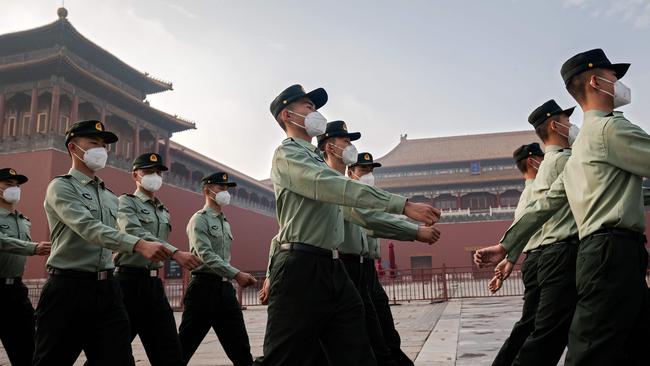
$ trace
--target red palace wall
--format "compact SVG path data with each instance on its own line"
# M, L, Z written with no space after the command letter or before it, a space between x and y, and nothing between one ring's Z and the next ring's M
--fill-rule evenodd
M438 224L438 228L443 232L441 238L437 243L430 246L422 243L404 242L389 240L381 240L382 265L385 269L389 267L389 242L394 244L395 261L398 268L403 269L411 268L411 257L418 256L431 256L432 267L440 268L443 264L448 267L461 267L472 266L472 251L482 247L497 244L511 223L511 221L480 221L482 222ZM650 239L650 212L646 212L646 236Z
M49 239L49 231L43 205L46 188L52 177L68 173L70 166L69 157L65 153L52 150L0 155L0 167L12 167L30 179L22 188L21 200L16 208L32 220L32 238L36 241L44 241ZM230 205L224 211L233 229L234 240L232 254L232 264L242 270L265 270L268 258L268 249L272 238L277 232L277 222L275 218ZM172 186L163 185L158 195L161 200L171 211L172 231L169 241L180 249L187 250L188 244L185 229L190 217L204 205L204 198L197 193ZM132 193L135 188L130 173L110 167L99 171L98 175L105 181L107 186L118 196L124 193ZM25 274L25 278L39 278L46 277L45 265L46 257L29 257Z

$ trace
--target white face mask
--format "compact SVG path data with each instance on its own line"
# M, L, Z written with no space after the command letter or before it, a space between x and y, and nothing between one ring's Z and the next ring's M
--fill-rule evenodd
M613 106L615 109L620 107L631 103L631 89L619 80L613 82L607 79L597 76L595 76L599 79L614 85L614 94L601 89L597 88L596 89L613 97Z
M558 131L558 135L559 134L564 137L567 138L569 145L572 146L575 141L577 137L579 132L579 128L575 125L574 124L570 124L568 128L568 135L564 135L564 134ZM566 128L567 126L559 122L556 122L557 124Z
M142 187L146 190L150 192L155 192L159 190L163 183L162 176L156 173L150 173L152 174L142 175L140 182Z
M357 176L358 181L369 186L374 186L375 184L375 178L372 172L371 172L359 177Z
M229 192L225 191L215 192L211 190L209 191L215 194L214 198L213 199L219 206L223 207L229 204L231 196L230 196Z
M288 109L288 112L304 118L304 126L292 121L289 122L301 128L305 129L307 133L310 137L314 137L322 134L326 132L327 119L323 115L316 111L312 112L305 116L292 111Z
M10 188L6 188L3 192L3 198L7 203L14 204L19 202L21 193L21 189L18 187L8 187Z
M107 154L106 148L100 147L93 148L85 150L75 144L80 150L84 151L84 155L83 159L76 155L79 159L83 160L87 167L92 170L95 171L102 169L105 167L108 155Z
M358 154L358 152L356 148L353 144L351 144L344 148L340 148L340 147L330 143L328 144L340 150L342 150L342 155L333 154L336 156L342 159L344 164L347 165L345 166L351 165L357 162Z

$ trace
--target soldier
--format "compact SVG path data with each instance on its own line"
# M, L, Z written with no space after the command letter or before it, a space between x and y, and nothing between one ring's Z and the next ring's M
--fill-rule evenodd
M338 248L344 237L343 216L339 205L373 209L399 214L403 213L415 220L431 225L438 220L440 212L430 206L408 202L405 198L350 180L327 166L317 148L310 143L313 137L325 133L326 120L316 110L327 102L327 93L321 87L307 94L300 85L293 85L278 95L271 104L271 113L288 136L274 154L271 176L274 186L278 219L280 230L275 240L279 244L271 246L270 278L267 283L269 296L268 319L264 345L264 358L256 361L266 365L287 365L310 364L320 345L324 347L332 364L344 366L375 365L375 361L364 326L362 302L338 257Z
M577 255L576 280L578 299L569 334L566 365L610 365L614 364L643 365L647 363L644 352L650 339L650 307L648 303L648 287L645 280L648 256L645 246L645 216L643 204L642 177L650 177L650 136L613 109L631 103L631 90L619 80L627 73L630 63L612 64L600 48L576 54L562 65L561 74L567 89L584 111L584 123L572 147L572 154L566 163L564 170L545 195L527 207L502 239L501 245L508 247L526 237L532 229L545 222L568 201L577 225L580 241ZM485 262L491 262L499 257L498 249L491 249L484 252Z
M28 296L28 290L21 280L25 268L26 256L49 254L51 244L47 242L33 242L30 236L31 221L15 208L20 199L21 191L20 186L29 180L26 176L18 174L13 168L2 168L0 172L0 315L0 339L7 353L10 363L16 366L31 365L34 351L34 310Z
M437 229L431 226L420 226L401 219L396 216L381 211L360 209L344 206L340 207L344 216L344 241L339 247L339 256L361 297L364 307L366 328L378 365L397 365L384 338L375 308L370 297L369 283L371 272L367 266L374 267L369 257L369 243L364 229L375 231L376 235L384 238L384 234L396 239L412 241L417 240L432 243L438 240L440 233ZM356 148L351 142L360 138L361 134L357 132L349 133L345 121L334 121L327 124L325 133L317 137L318 147L323 153L325 160L329 167L345 175L346 166L357 162L358 155Z
M123 300L129 317L131 330L131 341L139 335L151 365L181 365L181 349L173 313L165 294L163 283L159 277L159 270L164 265L161 261L155 262L145 258L139 253L120 253L114 258L116 277L120 284L124 296ZM162 173L168 170L159 154L153 153L145 153L134 159L132 176L136 186L135 193L120 195L117 222L121 231L144 239L163 243L172 253L171 257L184 267L191 270L201 264L201 260L188 252L180 251L167 241L171 230L170 213L160 200L155 195L163 184Z
M147 259L160 262L172 254L162 243L148 241L117 230L118 199L94 173L104 167L107 159L106 145L117 141L117 136L105 130L101 121L87 120L75 123L66 132L66 147L72 159L72 167L67 175L55 177L48 186L44 205L49 224L52 243L52 252L47 262L49 277L42 291L37 307L34 365L72 365L83 349L90 365L133 365L130 343L131 338L128 317L122 301L120 286L113 276L112 252L132 253L137 252Z
M539 230L533 233L524 241L527 245L526 257L522 265L522 277L524 285L524 301L520 320L516 322L510 334L499 351L492 364L493 366L508 365L512 364L525 341L534 329L535 321L540 295L538 276L538 261L542 251L537 248L541 234ZM514 215L516 220L532 198L534 182L544 158L544 153L536 142L528 145L523 145L512 153L517 166L525 178L525 187L521 195ZM502 267L510 267L502 270L508 273L512 270L511 265L518 260L519 252L502 262ZM475 260L478 264L483 265L481 256L484 250L479 250L475 255ZM493 292L497 291L500 284L496 287L492 287Z
M188 224L187 230L191 251L203 261L202 265L192 271L192 277L184 298L184 310L179 332L183 353L183 359L185 363L189 361L211 327L215 332L226 353L235 366L249 366L253 363L248 336L243 317L231 280L235 280L241 288L253 285L257 282L253 276L235 268L230 264L233 236L230 225L222 210L230 201L229 188L238 185L230 180L226 172L217 172L202 179L202 192L205 198L205 206L193 215Z

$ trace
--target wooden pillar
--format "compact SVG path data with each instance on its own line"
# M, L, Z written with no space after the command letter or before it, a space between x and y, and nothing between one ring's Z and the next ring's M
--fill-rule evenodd
M188 170L188 174L187 178L190 183L192 180L192 172L189 168Z
M35 134L36 128L37 117L38 109L38 89L33 87L31 95L30 116L28 129L26 134L31 135Z
M5 134L5 95L4 93L0 93L0 139L4 138Z
M140 154L140 127L139 123L135 123L134 128L134 158L138 157Z
M496 205L497 207L501 207L500 204L500 194L497 190L496 195Z
M50 122L49 131L59 131L59 124L60 120L59 116L60 100L60 86L55 84L52 90L52 96L50 112Z
M73 96L70 114L70 123L72 124L77 122L79 118L78 114L79 110L79 98L77 94L73 95ZM106 109L102 108L102 118L101 122L104 123L105 110Z
M461 193L459 192L457 195L457 209L462 209Z
M171 158L170 140L169 135L165 140L165 145L164 160L166 165L171 169L171 163L172 165Z
M104 106L102 106L101 110L101 114L100 121L103 123L107 130L109 130L109 129L106 122L106 107ZM74 119L73 122L75 122Z
M159 139L160 137L158 132L157 131L154 137L154 143L153 152L159 154L160 154L159 147Z

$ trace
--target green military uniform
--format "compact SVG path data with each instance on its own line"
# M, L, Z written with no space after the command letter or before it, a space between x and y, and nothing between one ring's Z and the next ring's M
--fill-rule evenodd
M619 112L591 110L585 112L583 126L572 148L572 153L561 176L553 184L545 196L529 206L503 239L502 243L514 243L527 235L531 228L543 223L568 201L577 224L580 240L577 258L576 277L578 300L569 335L567 365L609 365L622 362L626 364L644 364L645 358L643 354L650 332L650 316L648 302L648 292L645 276L648 260L645 245L645 217L641 185L642 177L650 177L650 136L637 126L632 124ZM577 55L565 63L562 73L567 83L576 75L591 68L616 68L618 79L622 77L630 64L610 64L602 50L591 50Z
M30 235L31 221L18 211L10 211L4 208L0 208L0 324L0 339L12 365L31 365L34 348L34 310L28 296L28 290L22 281L27 256L31 256L35 254L37 243L32 242ZM10 179L17 180L20 185L27 181L27 177L17 174L12 168L0 169L0 181Z
M566 203L547 221L537 233L540 239L534 242L529 242L524 250L541 250L538 262L538 284L540 293L534 329L521 348L513 365L544 365L557 364L566 346L568 334L577 299L577 293L575 287L575 266L578 247L578 230L569 205ZM532 188L532 200L541 198L563 171L566 163L571 155L571 148L554 145L546 145L544 159L540 166ZM529 121L535 128L546 121L560 115L570 116L574 108L562 110L554 100L549 100L530 114ZM515 248L508 248L510 252L518 253L519 249L515 244Z
M240 306L231 281L240 271L230 264L233 236L230 225L223 212L217 212L207 204L203 209L195 213L188 222L187 231L191 252L203 260L203 264L194 270L184 298L184 309L179 334L182 346L184 362L188 362L211 328L215 331L226 353L235 366L248 366L253 363L249 340ZM236 186L235 182L230 182L226 173L218 172L203 178L203 183Z
M270 247L278 252L271 259L268 319L264 345L264 359L256 361L268 365L309 364L321 343L334 365L374 365L375 361L364 326L362 302L337 255L344 238L343 215L340 206L349 206L372 209L401 214L406 203L405 198L350 180L327 166L315 146L305 140L288 138L276 150L273 159L271 177L275 190L278 223L280 227L277 237L279 245ZM311 99L317 108L326 103L327 95L322 88L306 94L300 85L286 88L271 104L271 111L275 118L289 104L303 97Z
M525 341L533 331L540 297L540 289L538 279L538 260L541 254L540 250L528 250L524 261L521 268L524 287L524 302L522 308L522 314L520 320L515 323L508 338L507 338L497 354L492 364L493 366L510 365L512 364ZM533 187L535 180L531 179L527 179L514 213L515 221L533 197ZM544 154L537 143L533 143L528 145L524 145L517 149L513 155L516 162L523 160L531 156L543 156ZM539 242L541 229L522 241L527 247L534 247ZM517 254L509 255L508 260L512 262L516 262L521 252L521 249Z
M118 253L115 257L116 275L124 295L123 299L130 321L131 341L139 334L151 365L183 365L181 358L182 353L174 316L166 296L163 283L159 277L159 269L163 266L163 262L155 262L145 258L139 253ZM173 253L179 250L167 241L171 231L170 214L168 210L156 196L152 198L139 189L132 194L125 194L119 197L119 204L117 220L118 226L121 231L148 241L161 242ZM149 168L156 168L162 171L168 170L159 154L153 153L145 153L134 159L133 170Z
M113 266L112 251L132 253L135 245L141 238L117 230L118 200L99 177L91 178L72 168L67 175L54 178L47 188L44 205L49 224L52 249L47 265L50 275L42 291L36 311L37 319L35 365L73 364L83 349L90 363L105 364L132 364L128 316L122 301L122 294L119 285L112 275ZM108 143L116 141L118 137L106 131L100 121L83 121L74 124L67 132L66 144L72 137L101 136Z

